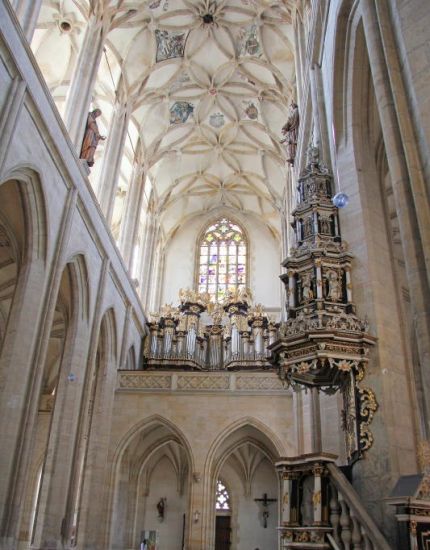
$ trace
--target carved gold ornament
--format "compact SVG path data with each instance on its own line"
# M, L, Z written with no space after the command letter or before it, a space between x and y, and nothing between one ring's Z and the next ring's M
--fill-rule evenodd
M312 501L314 506L316 506L320 504L321 502L321 492L320 490L313 493Z

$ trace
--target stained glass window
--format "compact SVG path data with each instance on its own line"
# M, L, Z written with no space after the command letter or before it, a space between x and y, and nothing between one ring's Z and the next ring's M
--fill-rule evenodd
M230 498L227 489L223 483L219 480L217 481L216 500L216 510L230 510Z
M200 243L199 257L198 288L200 293L208 292L213 302L220 302L224 300L227 289L233 290L246 286L247 266L247 243L242 229L236 224L226 218L222 218L207 229Z

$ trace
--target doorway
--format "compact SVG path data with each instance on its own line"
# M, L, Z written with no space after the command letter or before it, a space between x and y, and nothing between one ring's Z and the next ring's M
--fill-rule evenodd
M231 516L229 515L216 515L216 523L215 546L215 550L230 550L230 542L231 528L230 524Z

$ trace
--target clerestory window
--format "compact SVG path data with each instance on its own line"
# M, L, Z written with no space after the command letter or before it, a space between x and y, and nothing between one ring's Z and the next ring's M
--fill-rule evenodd
M198 289L200 293L209 293L212 302L223 302L227 290L235 290L242 287L246 287L247 279L247 241L243 230L238 225L227 218L223 217L208 227L200 241L198 269Z

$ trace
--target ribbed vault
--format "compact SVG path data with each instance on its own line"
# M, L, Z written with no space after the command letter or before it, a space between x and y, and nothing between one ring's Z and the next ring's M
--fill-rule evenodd
M88 20L99 10L105 10L104 20L110 27L100 65L92 102L103 110L102 123L107 133L115 102L126 105L131 112L113 224L120 223L121 209L136 158L140 159L145 168L148 197L152 189L153 207L161 222L164 236L168 237L177 227L196 212L211 211L222 206L257 216L279 235L279 216L285 179L285 155L280 143L282 126L285 122L294 84L294 62L290 3L266 0L198 0L100 1L73 0L45 1L33 44L36 56L60 110L64 107L71 78Z

